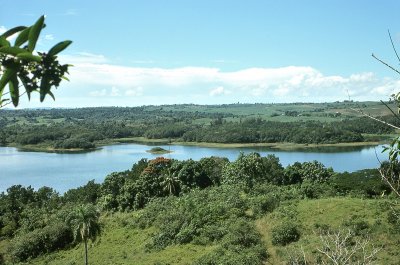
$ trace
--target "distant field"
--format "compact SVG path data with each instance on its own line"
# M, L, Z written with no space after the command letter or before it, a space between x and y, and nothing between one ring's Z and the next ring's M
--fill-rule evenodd
M360 117L362 114L352 109L357 109L374 116L392 115L385 105L380 102L375 102L369 101L367 102L345 102L323 103L301 103L255 104L234 104L212 105L193 105L189 104L177 105L147 106L143 108L150 110L156 110L168 112L198 112L209 113L232 114L233 118L227 118L227 120L239 120L240 118L259 117L265 120L288 122L305 120L314 120L330 122L339 120L344 118ZM198 123L209 121L206 119L199 119ZM392 103L388 105L395 110L396 106ZM289 112L298 112L292 113L291 117Z

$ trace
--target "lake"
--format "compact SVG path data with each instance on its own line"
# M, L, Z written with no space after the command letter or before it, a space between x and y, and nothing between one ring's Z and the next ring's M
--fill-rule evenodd
M6 191L8 187L18 184L26 186L30 185L36 189L43 186L51 187L62 193L68 190L85 184L92 179L99 183L103 181L106 175L113 172L131 169L132 165L142 158L152 159L161 155L155 155L145 152L152 147L140 144L119 144L107 146L95 151L83 153L51 153L22 151L12 147L0 147L0 192ZM284 151L258 147L254 148L214 148L191 146L170 145L172 146L160 146L173 152L162 156L182 160L191 159L198 160L204 157L215 156L226 157L231 161L236 159L240 152L248 153L255 151L264 155L273 154L278 157L284 167L297 161L301 162L317 160L339 172L347 171L351 172L362 169L378 167L379 163L377 157L382 161L386 158L387 154L381 154L382 146L370 147L356 147L348 148L329 147L292 151Z

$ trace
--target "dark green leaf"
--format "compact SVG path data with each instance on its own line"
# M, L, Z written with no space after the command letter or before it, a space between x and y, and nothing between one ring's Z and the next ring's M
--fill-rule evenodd
M38 39L41 31L43 27L44 21L44 16L41 16L32 27L29 32L28 41L28 50L32 52L34 50Z
M0 104L1 106L4 102L9 101L9 99L2 99L0 100Z
M25 89L27 93L29 101L30 100L30 96L31 90L29 84L28 86L29 78L27 76L20 74L18 76L22 83L25 88Z
M12 101L14 106L17 107L19 102L19 87L18 80L15 74L11 80L10 79L9 85L9 89Z
M6 38L7 38L20 31L24 30L27 27L23 26L17 26L19 27L15 27L5 32L0 36L2 36Z
M18 69L12 68L7 68L2 76L0 80L0 100L3 93L4 88L9 81L15 76L16 76L17 70Z
M50 91L48 91L48 93L53 99L55 102L55 98L54 94Z
M24 49L17 47L3 47L1 48L0 49L0 53L3 53L16 56L18 54L22 53L26 53L28 52Z
M43 99L44 101L46 95L50 90L51 84L50 86L49 78L47 76L43 76L41 80L40 89L40 101L43 102Z
M10 46L10 45L9 41L5 40L7 39L1 36L0 37L0 47L6 47Z
M57 44L50 49L48 53L48 56L52 56L56 55L60 52L67 48L72 42L73 41L66 40L68 41L64 41Z
M17 59L18 58L28 61L33 62L41 62L41 57L39 56L32 55L31 53L27 52L23 53L21 53L17 55Z
M15 41L15 44L14 45L19 47L21 45L27 41L28 41L29 33L29 32L31 28L32 27L27 27L29 28L24 29L17 37Z

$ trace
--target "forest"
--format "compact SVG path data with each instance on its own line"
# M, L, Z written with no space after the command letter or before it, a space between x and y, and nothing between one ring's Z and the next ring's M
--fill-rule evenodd
M292 164L284 168L277 157L270 155L264 157L257 153L241 154L234 162L220 157L206 157L198 161L188 160L182 161L160 157L152 160L143 159L134 164L129 171L111 173L101 184L90 181L85 185L61 194L46 186L36 190L18 185L13 186L0 195L0 264L80 264L83 260L82 238L75 233L74 218L76 212L92 211L94 233L88 249L90 264L263 264L267 261L273 264L304 264L295 262L305 259L312 264L329 261L330 252L322 251L321 246L328 247L332 236L345 236L341 238L347 245L339 251L349 251L347 259L358 260L364 258L379 264L396 264L400 256L397 241L400 209L390 187L383 183L376 169L338 173L316 161Z
M398 126L399 121L393 117L383 104L376 102L346 103L274 104L191 105L176 105L148 106L124 108L120 107L112 107L69 109L52 109L0 110L0 144L21 147L30 147L54 150L92 149L102 145L118 142L133 142L139 139L143 141L155 139L160 139L168 143L180 142L193 143L256 143L260 144L277 143L312 144L328 144L376 141L382 140L389 134L394 134L394 129L374 120L370 119L351 109L358 108L378 116L383 120Z

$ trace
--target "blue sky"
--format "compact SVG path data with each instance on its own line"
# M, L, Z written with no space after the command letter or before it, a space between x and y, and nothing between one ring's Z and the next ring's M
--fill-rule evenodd
M135 106L140 105L186 103L211 104L242 102L317 102L343 100L349 97L355 100L374 100L387 99L390 94L399 90L399 77L372 58L372 53L398 67L387 33L388 28L400 50L400 25L398 17L400 1L349 0L345 1L293 1L244 1L206 0L198 1L158 0L136 1L86 1L22 0L0 1L0 32L17 25L31 25L40 15L45 14L47 26L43 32L38 50L46 50L59 41L70 39L75 43L61 56L61 60L74 64L69 83L65 83L55 92L56 101L48 100L40 105L36 97L30 102L22 102L21 107Z

